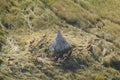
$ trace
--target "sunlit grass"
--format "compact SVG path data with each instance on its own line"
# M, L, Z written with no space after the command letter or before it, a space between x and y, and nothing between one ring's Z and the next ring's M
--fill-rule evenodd
M0 80L11 80L15 79L20 80L110 80L120 80L120 67L119 69L120 57L119 52L120 40L119 35L120 37L119 18L119 0L111 1L113 0L105 0L107 1L101 0L46 0L46 2L43 0L14 0L16 1L10 0L4 0L0 2L0 9L1 13L0 14ZM51 60L54 58L48 50L49 46L52 42L56 36L58 30L60 30L64 38L71 44L73 48L72 55L68 59L61 63ZM39 41L43 39L44 40L39 43L39 42ZM45 39L42 38L45 34ZM32 43L32 47L30 47L31 45Z

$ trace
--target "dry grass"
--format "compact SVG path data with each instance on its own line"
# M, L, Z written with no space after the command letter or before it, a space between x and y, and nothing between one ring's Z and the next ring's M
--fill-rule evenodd
M0 10L3 14L0 14L0 42L4 42L4 45L0 43L0 46L2 53L0 51L0 80L15 80L13 79L22 80L78 80L120 80L119 66L120 60L119 50L120 52L119 45L120 41L119 36L119 30L120 32L119 23L119 16L118 18L119 12L117 8L119 1L117 0L114 1L110 0L106 0L106 2L103 0L50 0L46 0L46 2L38 0L19 0L21 1L15 0L16 1L8 0L0 1L1 7L0 5ZM73 47L72 56L71 54L70 58L61 63L56 62L50 59L53 58L49 52L48 49L49 44L53 41L57 33L57 30L61 30L62 34ZM4 34L6 30L9 34ZM44 34L47 36L43 39ZM114 18L111 14L115 15ZM39 43L37 42L42 41Z

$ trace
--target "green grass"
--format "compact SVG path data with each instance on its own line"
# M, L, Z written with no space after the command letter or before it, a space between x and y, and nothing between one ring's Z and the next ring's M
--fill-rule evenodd
M120 61L120 57L119 53L120 49L120 40L119 35L120 37L119 18L119 5L120 1L118 0L112 1L114 0L105 0L107 1L101 0L46 0L46 3L42 0L12 0L6 1L8 0L2 0L0 3L1 4L0 9L0 50L4 53L0 53L0 80L15 80L13 79L22 80L120 80L120 70L119 65ZM48 50L49 45L50 45L56 36L58 30L61 30L62 34L66 39L73 47L72 55L66 60L62 64L55 61L50 60L46 60L45 56L49 59L53 58L51 53ZM42 39L41 45L39 46L38 42ZM30 46L30 42L34 40L31 48ZM43 40L44 34L46 36Z

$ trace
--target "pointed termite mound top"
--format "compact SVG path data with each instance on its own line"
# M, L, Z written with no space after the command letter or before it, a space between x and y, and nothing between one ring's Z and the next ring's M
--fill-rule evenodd
M63 53L64 55L64 53L69 51L70 48L71 50L71 46L65 39L62 35L60 31L59 30L55 39L51 45L50 46L50 51L53 51L55 53Z

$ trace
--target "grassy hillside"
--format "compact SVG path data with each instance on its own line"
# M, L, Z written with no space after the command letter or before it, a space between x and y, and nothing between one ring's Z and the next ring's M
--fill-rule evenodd
M120 22L119 16L120 12L119 7L120 0L0 0L0 57L0 80L120 80L120 26ZM59 29L66 40L73 46L72 53L70 57L64 61L53 61L53 56L48 50L49 46L52 42L56 36Z

